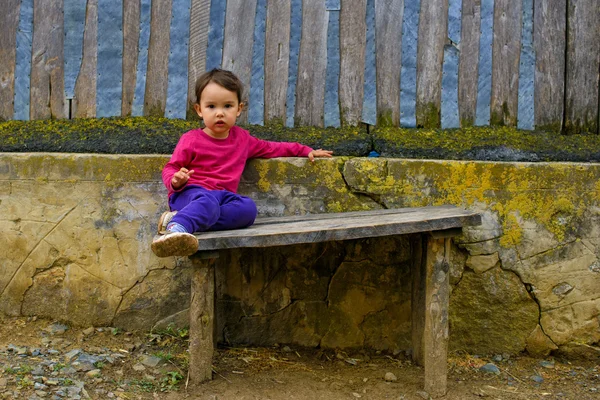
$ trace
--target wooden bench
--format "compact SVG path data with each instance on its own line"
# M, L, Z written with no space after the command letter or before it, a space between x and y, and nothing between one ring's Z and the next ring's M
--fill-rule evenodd
M460 235L463 227L481 225L481 218L478 214L451 206L394 209L298 216L259 218L250 228L228 231L198 233L198 252L191 257L194 269L191 288L190 323L190 349L189 376L191 382L196 383L212 379L212 363L214 347L215 307L215 285L214 262L220 251L236 248L281 246L303 243L311 243L397 235L411 235L411 248L413 260L412 277L412 355L415 362L424 367L424 390L434 397L445 396L447 384L448 310L449 294L449 257L451 237Z

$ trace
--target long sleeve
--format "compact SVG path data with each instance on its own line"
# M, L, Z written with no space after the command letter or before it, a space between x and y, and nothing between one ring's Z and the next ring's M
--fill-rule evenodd
M259 139L249 135L249 140L248 147L249 145L248 158L264 158L287 157L306 157L313 149L307 146L298 143L290 142L273 142Z

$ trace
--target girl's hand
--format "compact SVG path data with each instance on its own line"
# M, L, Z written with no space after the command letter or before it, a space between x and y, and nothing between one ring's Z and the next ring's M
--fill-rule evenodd
M319 149L311 151L308 155L308 157L311 162L314 162L315 157L332 157L333 151Z
M173 189L177 190L184 186L186 184L190 177L194 172L194 170L189 170L185 168L181 168L178 172L176 172L172 178L171 183Z

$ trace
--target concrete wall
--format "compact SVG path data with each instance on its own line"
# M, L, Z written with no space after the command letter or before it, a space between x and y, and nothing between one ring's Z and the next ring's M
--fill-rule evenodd
M453 245L450 326L451 348L481 353L529 351L533 354L545 354L554 348L599 342L600 303L600 164L470 162L338 157L310 164L306 159L255 160L247 167L239 191L254 198L262 215L298 214L443 204L454 204L482 212L484 225L466 231ZM156 324L186 323L189 300L189 262L185 259L158 259L149 251L158 216L166 209L166 192L159 178L166 156L0 153L0 179L5 189L0 195L0 265L0 312L9 315L36 315L63 320L78 325L111 325L131 329L149 329ZM406 236L255 250L236 250L217 262L218 332L221 341L254 344L289 343L328 347L366 347L394 351L410 348L410 250Z

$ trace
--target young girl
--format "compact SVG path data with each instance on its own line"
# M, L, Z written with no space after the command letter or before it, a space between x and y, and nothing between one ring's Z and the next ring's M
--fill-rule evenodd
M195 88L197 102L193 108L204 122L205 128L192 130L182 135L169 161L163 169L162 178L168 192L170 212L164 212L159 221L159 234L163 235L154 240L151 247L154 253L160 257L191 255L197 251L198 245L194 232L244 228L253 224L257 214L256 205L251 199L236 193L246 161L251 158L267 158L297 156L307 157L312 161L317 157L331 157L333 152L320 149L316 150L297 143L263 141L252 136L248 132L234 125L243 108L241 81L231 72L219 69L214 69L198 78Z

